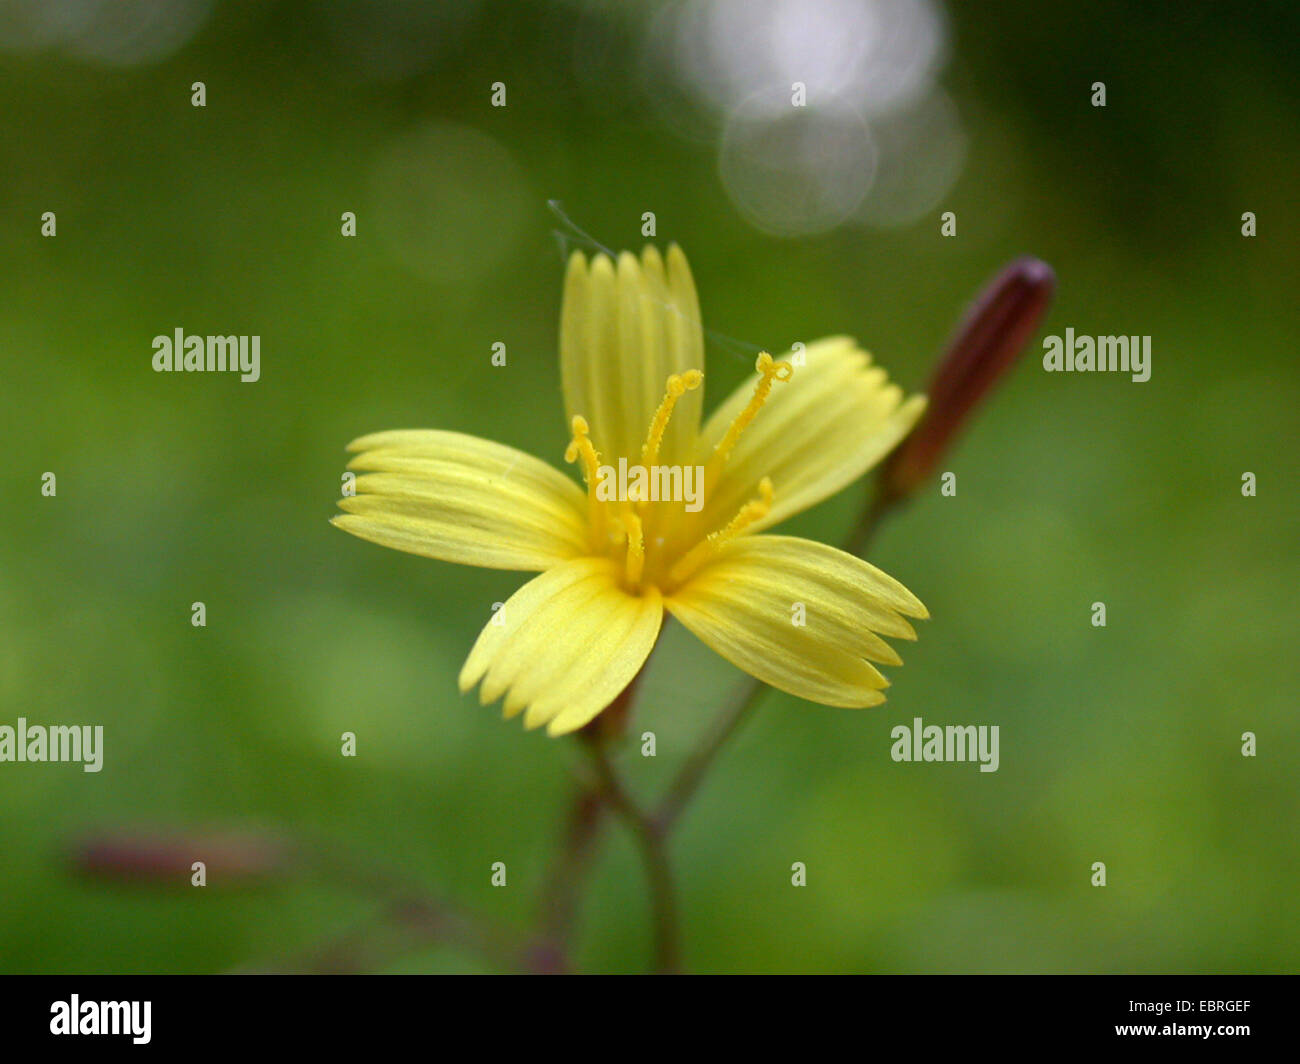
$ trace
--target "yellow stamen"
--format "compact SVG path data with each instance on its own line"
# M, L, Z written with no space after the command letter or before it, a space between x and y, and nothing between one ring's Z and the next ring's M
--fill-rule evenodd
M589 426L585 418L580 415L575 415L570 422L573 436L565 451L565 461L571 463L581 457L584 480L593 491L597 476L599 457L589 438Z
M583 478L587 486L592 530L594 535L603 529L603 509L596 495L596 491L599 478L599 456L588 436L589 426L585 418L576 414L571 421L573 436L566 449L564 457L567 463L580 461Z
M681 375L673 374L668 378L665 395L652 421L646 441L642 448L642 464L648 468L654 464L658 455L663 436L677 401L688 391L698 388L704 376L699 370L692 369Z
M713 533L707 538L718 545L734 537L747 527L768 513L772 505L774 494L773 486L769 477L763 477L759 485L760 498L751 500L743 505L731 522L720 531Z
M767 515L771 510L774 494L771 478L765 477L759 483L760 498L747 501L728 524L696 544L670 571L670 579L675 583L679 583L691 575L705 560L713 555L726 543L735 538L756 521Z
M633 587L638 585L642 576L645 557L641 519L629 510L623 514L623 521L627 536L626 576L628 584Z
M751 423L767 400L775 381L788 381L793 375L793 365L788 362L777 362L766 352L761 352L756 361L756 370L761 376L755 387L754 393L747 405L733 421L715 449L706 466L704 480L706 491L711 491L723 466L744 430Z

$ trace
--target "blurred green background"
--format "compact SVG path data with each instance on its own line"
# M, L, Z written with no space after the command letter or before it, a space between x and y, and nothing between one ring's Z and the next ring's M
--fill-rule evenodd
M881 708L837 711L772 692L717 766L673 843L690 969L710 971L1294 971L1297 963L1297 768L1296 245L1300 151L1296 7L1273 2L1190 15L1163 4L705 3L26 3L0 2L0 234L7 518L0 533L0 722L104 724L106 766L0 764L0 970L39 972L207 971L280 964L374 916L375 900L318 877L238 890L122 887L72 874L68 839L94 829L268 827L383 863L508 926L527 927L558 841L578 752L458 695L454 677L480 626L525 576L459 568L373 547L329 527L349 439L389 427L441 427L481 434L560 461L565 442L555 350L564 247L587 245L546 206L551 199L601 244L639 249L643 211L691 256L710 340L709 405L748 373L753 352L840 331L855 335L906 388L918 390L967 301L1006 259L1029 252L1054 264L1060 290L1044 331L1153 336L1152 379L1043 373L1038 342L942 467L958 473L956 498L930 487L878 537L869 558L912 588L932 610ZM650 672L635 729L657 732L658 758L620 757L637 793L658 793L739 674L675 628ZM649 955L645 892L634 849L612 831L581 910L575 961L582 969L642 971ZM262 336L262 380L151 372L151 338L175 330ZM890 761L890 728L912 720L1001 726L1001 770ZM382 971L484 970L467 952L423 946L376 960ZM839 542L860 499L860 486L791 523L793 531ZM806 68L811 106L797 116L767 107ZM340 732L357 732L359 757L339 757ZM58 237L40 236L41 212L57 212ZM808 887L790 887L791 862L807 863ZM508 888L488 884L496 860L509 866ZM1109 886L1090 886L1092 862L1107 863ZM41 497L42 472L58 474L58 497ZM1091 627L1092 602L1107 603L1108 627ZM1258 475L1258 498L1241 496L1242 472ZM207 628L189 624L194 600L207 603ZM1242 732L1258 735L1258 757L1241 756ZM1241 236L1242 212L1256 212L1258 237ZM945 210L957 213L957 237L939 235ZM1106 108L1090 105L1093 81L1107 83ZM340 213L351 210L359 235L340 236ZM206 83L207 107L191 107L192 82Z

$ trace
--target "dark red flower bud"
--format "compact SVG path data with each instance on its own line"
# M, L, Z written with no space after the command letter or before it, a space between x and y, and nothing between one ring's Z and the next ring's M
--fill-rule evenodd
M142 884L189 886L195 872L194 863L202 861L206 883L234 885L269 878L284 870L290 856L288 847L279 839L265 834L227 831L186 833L137 831L131 832L114 831L87 835L71 847L71 862L77 871L90 877Z

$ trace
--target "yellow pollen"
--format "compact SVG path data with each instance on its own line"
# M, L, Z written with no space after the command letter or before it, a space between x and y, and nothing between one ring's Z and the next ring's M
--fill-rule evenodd
M584 480L594 490L599 462L599 457L588 436L589 426L585 418L576 414L571 420L572 438L565 451L565 461L570 464L581 457Z
M599 478L599 455L588 436L589 426L585 418L576 414L571 421L573 436L566 449L564 457L567 463L580 461L584 480L587 485L593 535L603 530L603 509L595 494Z
M728 524L721 529L710 534L687 552L670 571L670 579L675 583L680 583L696 571L705 560L715 554L723 545L736 537L748 527L769 513L772 506L774 491L770 478L764 476L759 485L760 497L746 502Z
M751 423L768 398L774 383L778 381L788 381L793 375L793 365L788 362L777 362L766 352L761 352L756 361L756 370L761 376L755 387L754 393L747 405L733 421L724 436L718 443L706 469L705 483L710 484L726 461L745 428Z
M641 520L636 514L629 511L623 514L623 521L627 536L626 574L628 584L634 587L639 584L643 571L645 556Z
M642 448L642 464L648 467L653 465L658 455L663 436L677 401L688 391L698 388L704 378L700 370L692 369L681 375L675 374L668 377L665 395L652 421L646 441Z

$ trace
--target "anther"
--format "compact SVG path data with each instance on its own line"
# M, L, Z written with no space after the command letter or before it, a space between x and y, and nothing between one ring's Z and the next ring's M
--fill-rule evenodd
M594 485L598 463L598 456L588 436L589 426L585 418L576 414L571 421L572 438L566 449L564 457L567 463L572 463L581 456L584 479L589 485Z
M576 414L571 421L573 436L565 451L564 458L567 463L580 461L583 478L588 488L588 495L593 533L598 534L603 527L603 509L597 498L596 491L599 478L599 456L589 437L589 425L585 418Z
M788 362L777 362L766 352L761 352L756 361L756 370L761 376L756 383L754 393L747 405L733 421L711 455L706 472L706 484L714 477L726 461L745 428L750 424L767 400L775 381L788 381L793 375L793 365Z
M648 467L654 464L662 442L663 436L677 401L688 391L698 388L703 379L703 375L699 370L691 369L680 375L672 374L667 381L665 394L652 421L646 440L642 448L642 464Z

